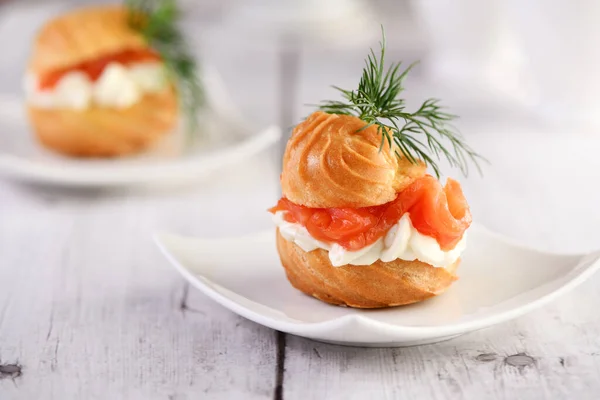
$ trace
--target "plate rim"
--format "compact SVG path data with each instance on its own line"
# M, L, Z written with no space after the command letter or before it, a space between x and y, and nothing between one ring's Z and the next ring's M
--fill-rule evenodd
M105 171L89 171L82 173L66 170L62 167L56 166L49 167L45 164L26 160L10 154L0 154L0 175L20 179L24 181L59 185L88 187L111 186L115 187L148 183L158 183L170 180L176 175L175 181L183 181L193 179L200 175L234 163L262 151L278 141L281 136L281 129L275 125L271 125L257 133L249 135L236 146L217 150L211 153L202 154L202 156L174 161L158 161L150 165L140 166L127 166L117 174L108 176Z

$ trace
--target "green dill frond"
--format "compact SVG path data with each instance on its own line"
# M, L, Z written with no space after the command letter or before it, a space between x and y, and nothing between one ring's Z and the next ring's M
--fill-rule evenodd
M365 61L365 65L357 89L347 90L333 87L342 94L344 101L324 101L319 106L320 110L328 113L350 115L356 116L368 124L362 129L375 125L382 137L381 147L387 142L391 146L395 143L397 156L407 158L412 164L421 160L431 167L439 179L440 169L437 163L441 158L445 158L451 166L459 168L464 175L468 175L468 165L471 161L481 173L479 161L486 161L465 143L459 131L450 124L457 117L446 112L437 99L427 99L416 112L407 112L405 102L400 96L404 90L403 81L415 64L411 64L402 71L400 63L393 63L385 70L385 34L382 26L382 35L381 48L379 56L372 50Z
M144 37L150 47L160 55L170 77L176 85L180 103L180 107L186 118L188 133L196 133L198 126L198 111L204 102L204 92L198 75L198 66L178 25L180 11L177 6L176 0L125 0L125 5L129 11L129 25Z

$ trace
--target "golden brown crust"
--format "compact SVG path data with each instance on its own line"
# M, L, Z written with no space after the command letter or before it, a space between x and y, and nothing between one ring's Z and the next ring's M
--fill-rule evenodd
M457 278L455 272L461 260L446 268L437 268L423 262L398 260L387 262L378 261L369 266L354 266L332 267L326 251L319 249L307 253L293 243L285 240L277 230L277 248L289 281L296 289L325 302L336 305L341 305L359 308L378 308L404 305L422 301L445 291Z
M283 195L294 203L309 207L323 208L336 207L363 207L383 204L394 200L397 193L405 188L416 179L425 175L426 167L423 163L418 165L412 164L405 158L401 159L391 152L388 143L380 152L381 136L375 125L357 132L367 124L355 116L337 115L316 111L295 128L285 150L281 180Z
M135 50L148 48L143 38L128 26L127 11L124 7L112 5L86 7L62 15L47 22L39 31L36 38L29 63L29 72L38 76L53 71L71 67L80 63L125 50Z
M105 157L125 155L141 151L149 146L164 134L171 131L176 123L178 114L177 99L174 89L168 89L160 93L145 95L138 103L124 110L96 107L82 111L63 109L45 109L29 106L28 111L36 134L42 143L47 147L67 155L87 157Z

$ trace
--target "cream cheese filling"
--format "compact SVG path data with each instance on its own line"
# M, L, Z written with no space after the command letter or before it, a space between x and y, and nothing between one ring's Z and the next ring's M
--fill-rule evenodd
M33 73L26 74L24 83L27 102L36 107L51 109L59 109L86 110L94 105L107 108L122 109L128 108L139 102L144 95L150 93L157 93L167 88L168 82L163 64L159 62L147 62L128 65L112 62L105 67L99 78L95 81L90 80L86 74L80 71L73 71L65 74L52 89L44 90L39 89L38 79Z
M378 260L389 262L398 259L409 261L418 260L436 267L446 268L456 262L466 247L466 231L462 238L452 250L443 251L435 238L421 234L413 226L408 213L404 214L400 220L381 238L374 243L356 251L350 251L335 243L330 244L318 240L312 237L305 227L300 224L287 222L284 218L285 211L277 211L273 216L273 220L283 238L296 244L304 251L308 252L318 249L326 250L333 266L337 267L345 265L370 265Z

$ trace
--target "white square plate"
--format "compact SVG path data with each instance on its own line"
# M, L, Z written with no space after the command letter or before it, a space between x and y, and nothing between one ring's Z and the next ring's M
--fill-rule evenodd
M162 252L184 278L211 298L239 315L271 328L312 339L346 345L371 346L404 346L436 342L515 318L543 305L579 284L592 275L600 266L600 252L586 255L553 255L521 247L475 224L469 231L469 244L458 270L460 279L444 294L421 303L407 306L375 310L363 310L332 306L305 295L295 289L288 283L276 252L274 231L264 232L241 238L210 240L182 237L171 234L157 234L154 239Z

